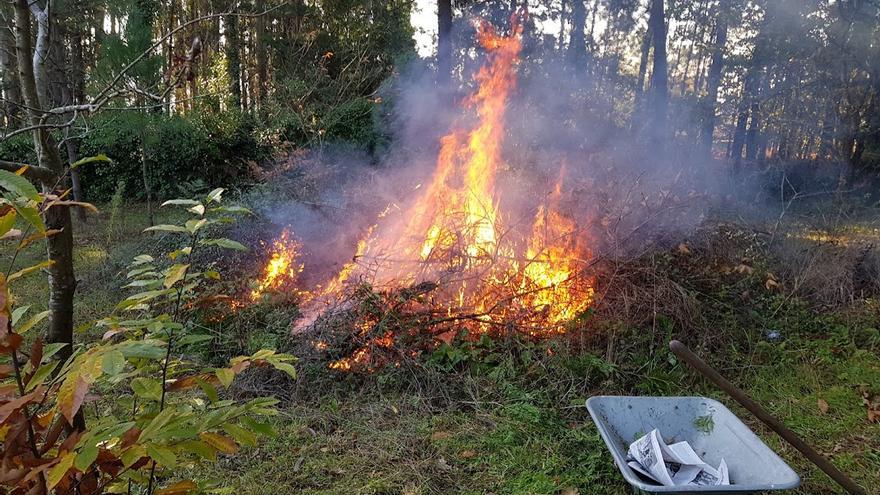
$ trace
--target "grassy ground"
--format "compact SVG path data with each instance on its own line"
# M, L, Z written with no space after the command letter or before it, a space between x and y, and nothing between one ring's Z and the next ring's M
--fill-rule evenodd
M717 397L736 411L803 476L802 494L835 493L834 483L740 409L676 362L661 344L681 331L673 320L659 316L650 328L597 321L597 332L614 328L616 337L601 347L554 343L555 354L547 356L546 346L506 345L488 351L466 349L464 362L453 364L434 358L418 369L393 369L369 376L335 375L318 366L304 368L297 391L276 390L286 405L274 422L279 435L260 446L191 473L223 492L242 494L289 493L318 494L415 494L466 493L523 494L628 493L582 404L589 395L605 393L702 394ZM880 484L880 424L869 424L862 394L880 393L880 336L877 331L878 301L862 300L835 311L820 311L784 293L743 298L744 290L759 290L765 279L757 266L752 277L714 279L686 287L699 295L706 324L699 342L712 353L712 361L782 420L872 491ZM116 218L107 211L77 229L76 269L80 280L76 315L78 324L107 313L122 296L120 274L133 255L149 250L160 240L140 233L147 223L143 207L125 206ZM282 310L249 320L253 335L239 344L246 347L281 341L262 337L269 326L282 333L287 326ZM33 275L14 288L18 298L41 310L46 304L44 276ZM656 261L673 277L685 278L688 268L666 255ZM43 247L33 246L16 263L21 267L40 260ZM767 340L767 330L779 331L780 340ZM10 257L3 252L0 263L5 269Z

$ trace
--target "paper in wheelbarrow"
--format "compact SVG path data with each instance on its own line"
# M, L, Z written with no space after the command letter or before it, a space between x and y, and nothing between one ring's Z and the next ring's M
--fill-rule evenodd
M658 429L654 429L631 444L628 451L627 463L629 467L646 477L664 486L681 486L685 485L702 486L730 485L727 465L723 457L717 469L705 463L687 442L680 442L667 445Z

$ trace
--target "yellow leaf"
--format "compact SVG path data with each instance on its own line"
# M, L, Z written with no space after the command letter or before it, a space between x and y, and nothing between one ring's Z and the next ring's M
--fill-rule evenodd
M7 282L11 282L17 279L27 275L33 272L50 266L54 264L54 261L48 260L41 263L23 269L13 274L8 277Z
M11 209L6 214L0 217L0 239L6 234L11 231L16 219L16 214L15 210Z
M0 240L7 240L16 239L22 236L22 231L18 229L12 229L2 235L0 235Z
M180 481L155 492L155 495L185 495L197 489L197 485L193 482L189 480L183 480L185 481Z
M64 477L73 465L76 457L76 452L66 452L58 463L53 466L48 472L47 477L47 485L50 490L56 486Z
M199 435L201 440L210 445L222 453L233 454L238 451L238 446L235 441L223 435L211 432L203 432Z
M29 236L22 240L19 249L23 249L27 246L36 241L53 236L61 232L61 230L55 229L50 229L39 232L37 232Z
M168 269L166 273L164 284L166 288L170 288L177 282L184 278L188 269L190 265L188 264L175 264Z
M90 203L84 202L64 200L58 200L49 202L45 209L57 206L75 206L80 207L93 213L99 213L97 207Z
M223 386L228 388L231 384L234 379L235 375L234 371L229 368L219 368L215 370L215 374Z

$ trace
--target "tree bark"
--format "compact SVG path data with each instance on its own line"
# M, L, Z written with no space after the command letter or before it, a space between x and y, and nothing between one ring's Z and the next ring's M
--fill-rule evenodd
M649 57L653 35L651 23L649 23L641 44L639 69L637 79L635 90L634 107L633 115L635 120L641 119L643 112L643 103L646 77Z
M2 80L1 78L3 96L6 100L3 107L7 127L16 127L20 111L21 98L18 79L15 75L17 71L17 61L12 19L13 14L6 1L0 7L0 16L4 20L4 25L0 27L0 68L2 68Z
M586 0L572 0L572 8L570 38L567 55L569 61L575 63L582 62L586 52L585 30L586 24Z
M727 41L728 11L722 7L716 20L715 35L712 50L712 57L709 69L707 94L704 101L704 119L701 134L701 148L702 154L706 159L711 158L711 152L716 119L716 109L718 93L723 74L724 64L724 51Z
M45 221L47 229L58 229L59 233L47 239L48 259L54 263L49 268L49 326L46 340L51 343L70 343L58 354L62 361L71 355L73 339L73 300L77 282L74 274L72 225L69 207L56 205L45 213ZM19 78L24 101L28 108L28 114L31 125L39 125L41 117L40 109L47 104L47 78L45 64L49 41L51 2L46 10L42 10L35 4L29 4L29 0L15 0L16 44ZM33 134L39 165L51 170L61 177L65 171L58 147L50 132L44 129L34 129ZM33 11L37 27L36 45L31 45L31 16L29 10ZM53 193L55 184L42 182L43 192Z
M238 110L242 109L240 78L241 79L240 41L239 37L238 16L232 15L227 17L224 26L226 42L226 56L227 60L231 99L231 104Z
M651 130L658 144L664 141L663 136L666 132L666 125L668 102L668 84L666 38L666 26L664 8L664 0L652 0L650 19L650 23L652 27L653 63L649 99Z
M267 52L265 44L265 39L266 35L265 28L265 15L259 15L255 21L255 35L256 67L258 83L258 95L257 100L258 108L262 105L267 95L268 80L267 67ZM255 8L258 13L263 13L265 6L264 0L255 0Z
M445 85L451 81L453 66L452 56L453 52L452 41L451 37L453 20L452 4L451 0L438 0L438 43L437 52L438 74L438 82Z
M561 53L563 51L565 46L564 42L565 34L565 28L567 16L567 0L560 0L560 24L559 28L558 49Z

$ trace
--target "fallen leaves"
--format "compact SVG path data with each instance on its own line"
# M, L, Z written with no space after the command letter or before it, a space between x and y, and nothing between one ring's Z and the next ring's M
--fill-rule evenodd
M431 441L440 441L448 439L452 437L451 433L447 431L436 431L430 436Z

